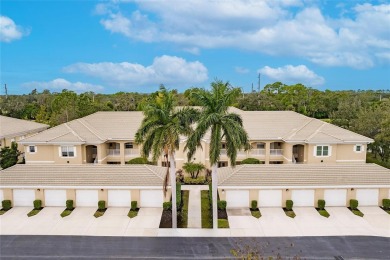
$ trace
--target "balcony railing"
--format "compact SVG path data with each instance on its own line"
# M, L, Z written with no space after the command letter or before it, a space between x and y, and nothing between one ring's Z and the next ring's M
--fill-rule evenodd
M264 156L265 154L265 149L251 149L250 151L251 155L258 156Z
M283 155L283 149L270 149L270 155L273 156L279 156Z
M120 156L120 149L107 149L107 156Z
M138 156L140 155L140 151L141 150L132 148L129 148L125 149L125 156Z

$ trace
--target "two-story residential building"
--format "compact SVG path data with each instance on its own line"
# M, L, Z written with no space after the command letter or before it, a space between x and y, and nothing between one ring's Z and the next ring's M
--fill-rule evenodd
M26 120L17 119L0 115L0 149L7 146L10 147L12 142L18 142L24 139L42 131L47 129L49 126L45 124L38 123ZM23 145L19 145L18 148L23 154L25 151Z
M259 165L242 165L232 168L225 153L223 139L218 173L219 197L226 200L229 208L249 207L251 200L257 200L260 207L283 207L287 199L292 199L295 206L315 207L318 199L325 199L328 206L348 206L349 199L358 199L361 206L380 206L383 198L390 198L390 170L374 164L365 164L367 144L374 140L325 122L290 111L244 111L231 107L232 112L240 114L243 120L244 127L248 133L252 150L238 152L237 163L248 157L260 159L265 164ZM67 199L73 199L76 206L96 206L98 200L106 200L109 207L121 206L130 207L130 200L136 200L141 207L161 207L161 202L169 200L169 192L165 198L161 189L166 170L164 161L159 160L157 166L147 165L125 165L126 161L140 156L140 148L133 140L143 118L142 112L97 112L97 113L60 125L19 141L26 149L26 165L17 165L0 172L0 199L11 199L14 206L31 206L34 199L41 199L46 206L63 206ZM208 157L210 138L207 134L202 140L202 149L198 149L191 161L200 162L210 167ZM186 143L186 137L182 137L179 150L175 154L177 170L188 160L183 150Z

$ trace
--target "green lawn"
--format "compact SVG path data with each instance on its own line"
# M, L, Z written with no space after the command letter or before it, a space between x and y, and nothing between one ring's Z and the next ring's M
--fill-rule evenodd
M182 192L182 196L183 206L180 213L179 211L178 214L178 228L187 228L188 224L188 211L189 195L189 191L187 190L183 190Z
M325 210L325 209L321 210L317 210L320 215L327 218L331 215Z
M27 215L29 217L31 217L36 215L43 209L34 209L30 211Z
M212 221L211 211L208 198L208 190L202 190L201 193L201 212L202 228L213 228Z
M138 215L138 211L140 210L129 210L128 215L126 215L130 218L133 218L137 216Z
M260 210L254 211L251 210L251 212L252 216L256 218L260 218L262 216Z
M70 215L72 213L73 209L72 210L68 209L66 209L59 215L63 218Z
M98 210L94 213L94 217L97 218L98 218L104 215L104 214L106 210L106 209L102 210Z
M352 213L360 217L363 217L364 215L360 210L356 209L350 209Z
M218 228L229 228L229 223L227 219L218 219Z

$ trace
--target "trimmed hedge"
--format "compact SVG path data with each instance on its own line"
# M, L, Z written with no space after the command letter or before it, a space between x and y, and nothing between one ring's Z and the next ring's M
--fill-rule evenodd
M293 206L293 201L291 200L286 200L286 209L290 211L292 210Z
M257 204L257 200L252 200L251 203L251 208L252 210L256 210L258 208Z
M166 210L171 210L172 206L172 202L163 202L163 209Z
M190 177L185 177L184 179L184 183L190 185L194 185L205 184L206 182L206 180L204 176L201 176L199 177L195 179L194 179Z
M74 208L74 201L72 200L67 200L66 203L66 209L71 210Z
M389 210L390 208L390 199L383 199L382 202L383 208L387 210Z
M352 210L356 210L358 206L358 200L354 199L351 199L350 202L350 207Z
M153 163L147 160L149 159L142 157L139 157L132 159L125 163L128 164L146 164L153 165Z
M217 206L219 210L225 210L227 205L227 202L224 200L220 200L217 202Z
M247 158L243 160L242 159L241 164L261 164L261 161L255 158Z
M106 202L103 200L99 201L98 202L98 208L99 210L103 210L107 208L105 206Z
M2 203L2 208L5 210L9 210L11 207L11 200L3 200Z
M177 210L180 210L182 204L181 201L182 203L181 188L181 183L176 183L176 200Z
M324 210L325 208L325 204L326 204L325 200L320 200L322 199L318 200L318 207L320 210Z
M131 210L133 210L133 211L137 209L137 201L131 201Z
M34 209L38 210L42 208L42 201L40 200L34 200L33 203Z

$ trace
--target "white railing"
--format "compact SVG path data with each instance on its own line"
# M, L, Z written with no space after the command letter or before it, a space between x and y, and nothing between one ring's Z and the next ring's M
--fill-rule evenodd
M263 156L265 155L265 149L253 149L250 151L251 155L260 156L258 155Z
M270 155L273 156L279 156L283 155L283 149L270 149Z
M120 149L107 149L107 156L120 156Z
M141 150L132 148L129 148L125 149L125 156L136 156L140 155L140 151Z
M246 156L247 156L247 152L242 150L238 150L240 151L237 151L237 155L241 157Z
M221 155L227 155L227 150L225 149L221 149Z

